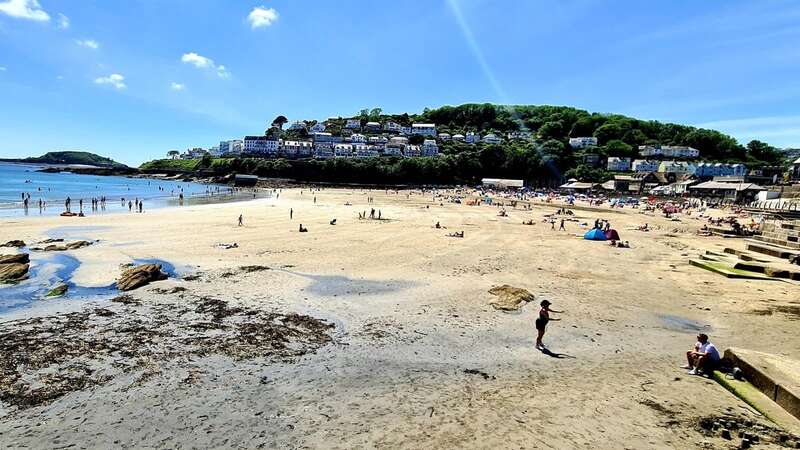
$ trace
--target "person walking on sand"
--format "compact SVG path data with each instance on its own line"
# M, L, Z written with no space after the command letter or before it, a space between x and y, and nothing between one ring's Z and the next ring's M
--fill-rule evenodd
M238 226L241 227L243 226L243 216L241 213L240 216L238 218Z
M293 216L293 210L294 209L290 208L290 220L292 220Z
M565 220L562 218L560 221L560 225L559 230L562 231L566 231L565 226Z
M550 313L563 313L563 311L558 311L550 309L551 302L547 300L543 300L540 304L541 308L539 312L539 315L535 322L535 326L537 330L536 348L540 350L546 348L542 342L542 340L545 334L547 324L551 321L558 321L562 319L550 318Z

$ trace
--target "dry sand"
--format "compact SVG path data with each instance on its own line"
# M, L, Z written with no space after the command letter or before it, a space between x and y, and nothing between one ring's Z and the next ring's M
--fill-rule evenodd
M93 323L83 335L120 337L131 329L120 325L134 316L144 328L152 319L169 332L147 359L117 351L105 355L119 364L93 367L94 383L33 407L0 406L0 437L5 447L148 448L226 447L271 448L730 448L731 442L701 432L701 419L726 415L765 424L763 418L711 380L687 375L679 366L698 329L707 331L719 348L737 346L800 358L800 338L792 308L800 304L797 285L782 282L731 280L690 266L687 259L704 250L744 246L740 240L694 237L699 221L673 222L626 209L620 213L576 211L582 223L606 217L632 247L624 250L577 238L578 223L567 222L568 233L555 231L540 220L558 206L535 206L532 211L509 209L509 217L498 217L496 207L433 202L428 194L334 189L313 193L284 189L280 198L83 218L39 218L3 220L0 241L18 239L33 242L58 234L101 241L70 253L83 262L74 279L80 285L107 285L119 275L119 265L141 258L158 258L201 274L195 281L167 280L131 292L132 303L54 301L47 320L60 316L53 309L82 310ZM224 300L225 308L283 315L309 315L334 325L327 338L313 337L314 345L288 356L187 351L183 334L172 334L187 319L175 311L211 299ZM514 314L493 309L488 289L504 284L529 290L537 299ZM546 298L567 312L549 326L544 342L562 359L545 355L534 348L537 302ZM380 209L385 221L358 220L358 212ZM658 229L647 233L627 229L645 222ZM9 321L31 313L25 310L0 318ZM466 238L445 237L449 232L462 230ZM239 248L221 249L216 244L236 242ZM269 270L242 270L241 266L267 266ZM239 214L244 214L245 227L235 226ZM2 333L21 326L4 323ZM299 222L310 232L297 233ZM93 314L95 307L113 312ZM135 334L127 345L138 346ZM174 305L167 314L161 304ZM135 359L131 369L119 369ZM432 228L437 221L448 229ZM536 226L521 225L532 218Z

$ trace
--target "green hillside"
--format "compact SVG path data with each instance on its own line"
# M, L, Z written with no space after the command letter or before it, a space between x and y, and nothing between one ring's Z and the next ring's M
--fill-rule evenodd
M70 164L88 165L102 167L122 168L126 166L111 159L87 152L75 151L62 151L58 152L49 152L39 157L31 157L19 159L5 159L1 161L40 164L59 164L63 165Z

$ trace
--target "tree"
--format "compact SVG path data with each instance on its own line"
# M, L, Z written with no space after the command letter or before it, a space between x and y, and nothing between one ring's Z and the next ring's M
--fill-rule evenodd
M380 108L374 108L370 111L369 115L369 119L372 121L377 121L379 120L382 113L382 109Z
M167 152L167 156L171 159L177 159L177 158L180 153L179 151L175 150L171 150Z
M619 123L615 122L609 122L595 129L594 135L598 140L598 144L603 145L612 140L618 139L622 139L626 131Z
M414 134L410 136L409 135L408 141L409 139L409 144L416 145L422 145L425 139L423 135L418 134Z
M632 146L620 140L612 140L607 142L605 146L605 152L607 156L628 157L632 157L636 156L636 152Z
M273 121L271 125L273 127L277 127L282 130L283 125L287 123L288 123L288 119L284 116L282 115L278 115Z
M539 138L544 140L551 139L560 139L565 136L564 123L560 121L551 121L547 122L539 128L538 133Z
M764 142L756 140L752 140L746 145L748 161L749 160L757 164L760 163L766 165L780 165L782 162L783 156L777 149Z

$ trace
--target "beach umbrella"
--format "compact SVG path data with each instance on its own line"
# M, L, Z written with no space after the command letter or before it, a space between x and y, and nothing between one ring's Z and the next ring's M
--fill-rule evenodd
M595 228L585 233L584 238L584 239L589 240L604 241L608 239L606 237L602 230Z
M621 240L619 235L618 232L614 229L610 229L604 233L607 240L613 240L617 241Z

